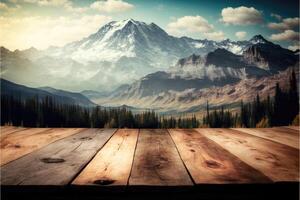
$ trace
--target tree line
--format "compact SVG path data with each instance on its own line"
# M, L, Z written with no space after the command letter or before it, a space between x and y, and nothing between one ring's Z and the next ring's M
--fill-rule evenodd
M89 108L76 105L60 104L50 97L41 98L37 97L24 99L11 96L1 95L1 125L8 125L30 127L80 127L103 128L185 128L208 127L266 127L287 125L292 124L295 119L299 119L299 99L296 76L293 70L289 80L289 88L286 92L280 88L278 83L276 84L275 95L272 99L269 95L266 100L261 100L259 95L251 102L245 103L241 100L240 107L240 111L234 113L229 110L225 110L223 106L219 109L211 110L207 101L206 111L201 124L194 114L192 117L169 117L161 116L151 110L136 114L124 107L118 108L104 108L100 106Z
M206 108L206 114L203 118L203 124L210 127L265 127L280 126L294 124L299 124L299 98L296 75L294 71L293 71L289 79L289 87L287 91L284 91L280 88L279 83L276 83L275 95L272 99L269 95L265 100L261 100L259 95L257 94L256 98L251 102L245 103L241 100L240 107L240 113L232 114L229 110L225 111L223 107L219 110L210 111L208 102Z
M56 102L50 97L46 97L42 99L37 96L34 98L22 99L11 96L1 95L1 125L8 125L30 127L79 127L102 128L194 128L199 126L199 122L195 116L188 118L177 118L160 116L153 111L147 111L140 113L134 114L129 110L124 107L120 108L104 108L99 106L88 108L76 105L60 104Z

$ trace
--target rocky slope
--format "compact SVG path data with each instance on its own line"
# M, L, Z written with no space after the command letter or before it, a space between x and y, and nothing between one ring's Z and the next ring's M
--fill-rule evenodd
M298 78L299 74L297 64L294 68L292 67L273 75L259 78L246 78L234 84L227 84L221 87L215 86L201 89L191 88L180 91L169 90L155 95L151 95L138 98L134 96L126 98L125 97L119 98L111 97L113 98L104 98L94 99L94 101L103 105L120 105L124 104L142 108L151 108L163 113L172 113L170 114L188 112L197 112L204 109L207 99L212 106L227 105L231 105L234 107L238 106L241 99L245 102L253 100L258 93L263 100L268 95L273 96L274 94L276 82L278 82L282 88L287 89L288 87L289 77L293 68L296 72Z
M129 84L148 74L161 70L165 70L176 63L178 59L192 55L190 54L204 55L218 48L223 48L236 54L241 55L243 51L257 41L234 41L226 40L219 42L208 40L197 40L186 37L177 38L167 34L163 29L153 23L148 24L130 19L126 20L114 21L107 24L102 27L95 33L79 41L73 42L62 47L51 47L44 51L39 51L33 48L27 50L10 52L4 48L1 49L1 54L2 66L1 73L6 79L37 87L43 85L74 91L91 90L104 91L113 89L125 83ZM30 69L31 80L26 79L28 73Z

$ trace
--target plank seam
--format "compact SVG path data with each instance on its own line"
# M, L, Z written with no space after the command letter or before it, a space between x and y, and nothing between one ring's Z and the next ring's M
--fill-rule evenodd
M275 182L272 178L268 176L262 171L256 167L250 164L249 164L243 160L238 156L233 153L228 149L222 146L221 145L200 132L201 129L197 128L198 129L193 129L200 134L208 140L210 140L214 145L218 146L224 150L225 151L229 153L241 162L247 165L251 168L252 168L263 175L268 179L269 179L270 183L274 183ZM230 128L226 128L224 129L230 130L234 132L238 132L235 134L240 134L238 133L244 134L244 133L245 132L238 131ZM264 138L259 137L251 135L252 134L245 133L245 134L255 137L263 140ZM290 146L284 145L288 147ZM272 140L271 142L273 142ZM280 144L279 142L278 144Z
M194 186L195 184L196 186L196 183L189 171L183 160L179 151L176 144L171 135L169 131L169 129L166 129L168 134L170 137L175 147L180 159L182 162L191 180Z
M129 181L132 174L133 167L136 151L138 142L140 134L140 129L138 129L138 134L135 147L133 157L130 171L127 181L126 187L129 186Z
M83 165L82 168L78 170L78 172L74 174L74 176L70 179L69 183L68 183L65 185L70 186L72 183L78 176L87 166L94 158L99 152L110 140L119 129L116 129L107 140L95 153L86 163L86 164ZM104 130L106 129L101 129Z
M278 145L283 145L289 148L292 148L298 150L298 149L292 146L282 143L278 141L273 140L265 137L259 136L246 132L242 131L243 130L238 130L231 128L228 129L230 130L237 133L238 134L243 134L247 135L251 137L254 137L264 140L275 143L280 144Z

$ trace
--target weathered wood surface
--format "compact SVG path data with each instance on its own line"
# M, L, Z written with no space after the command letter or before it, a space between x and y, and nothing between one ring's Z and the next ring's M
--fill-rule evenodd
M260 171L270 178L274 181L299 181L299 150L295 148L255 136L238 131L230 129L196 129L201 133L208 138L214 141L227 150L249 165Z
M115 130L113 129L88 129L79 133L57 141L19 159L5 165L1 167L1 184L4 185L65 185L71 182L77 175L93 157L98 151L109 139L113 134Z
M299 149L299 136L296 132L295 134L295 130L283 128L246 128L248 129L242 128L234 128L234 130L236 130L260 137L274 141L280 143Z
M300 126L285 126L284 128L292 129L297 131L299 134L300 129Z
M138 136L138 129L119 129L105 145L97 154L94 158L73 182L74 185L122 185L126 187L130 173L137 140Z
M3 165L21 157L38 149L42 147L55 141L79 132L85 129L75 128L59 128L55 129L43 128L36 128L34 129L27 129L20 131L4 136L1 140L1 165Z
M1 141L3 137L4 138L5 136L10 134L13 133L20 131L26 130L27 128L18 127L8 126L3 126L5 127L1 127L0 131L0 135Z
M0 162L1 166L20 157L29 153L33 151L36 147L36 142L30 138L36 134L49 131L51 129L47 128L35 128L33 129L26 129L22 131L18 132L16 132L13 134L8 134L2 137L1 138L1 147L0 145L1 151L1 157ZM28 143L26 146L26 142ZM22 147L21 145L20 143L22 143ZM47 136L47 134L44 135Z
M165 130L161 129L118 129L91 129L59 128L55 129L45 128L31 128L1 127L1 163L7 163L1 166L1 184L6 186L19 185L51 185L60 186L70 184L78 186L86 185L95 186L101 185L112 186L191 186L195 184L252 183L265 183L273 181L299 181L299 149L297 145L299 141L299 131L286 127L282 127L263 129L189 129L184 130L176 129Z
M199 184L210 183L214 184L227 183L248 183L271 182L271 180L259 171L246 164L238 158L229 152L213 141L205 137L201 133L201 131L197 132L196 130L184 129L169 129L170 134L174 141L178 149L182 159L193 178L195 183Z
M139 135L138 141L134 158L131 175L129 181L129 185L142 185L165 186L188 185L193 184L185 168L183 163L171 138L167 131L163 129L141 129Z

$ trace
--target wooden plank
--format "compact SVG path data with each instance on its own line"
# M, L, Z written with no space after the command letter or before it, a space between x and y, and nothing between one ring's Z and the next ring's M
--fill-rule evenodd
M101 186L109 185L113 185L126 186L127 184L130 173L137 140L138 136L138 129L119 129L113 136L97 154L93 159L74 181L73 184L76 185L103 185Z
M28 129L8 135L1 140L1 166L12 161L21 157L38 149L55 141L79 132L85 129L77 128L58 128L54 129L44 128L31 128L33 129Z
M12 130L10 129L14 129L17 127L13 126L1 126L0 130L2 134L3 131Z
M293 132L295 131L291 129L275 128L235 128L233 129L239 131L243 132L260 137L284 144L289 146L292 147L299 149L299 135L298 135Z
M1 151L0 153L1 157L0 162L0 166L1 166L24 155L31 152L31 148L32 149L34 150L35 146L30 144L36 142L27 139L30 138L34 135L51 130L48 128L31 128L33 129L28 129L11 134L1 137L1 145L0 147ZM29 144L25 145L25 141L29 142ZM20 143L22 143L22 147Z
M291 129L297 131L298 135L299 134L300 128L299 126L284 126L283 128Z
M196 129L200 132L205 136L214 141L249 165L260 171L270 178L274 181L299 181L299 150L291 147L255 136L234 130L228 129Z
M1 126L0 129L1 131L6 130L12 129L17 127L13 126Z
M79 133L55 142L39 150L25 156L19 159L9 163L1 167L2 173L1 184L4 185L65 185L71 182L80 171L93 157L98 150L102 147L115 131L114 129L88 129Z
M166 130L158 129L150 130L152 129L144 129L140 131L138 141L135 154L131 175L129 179L129 185L171 186L192 185L192 182L188 174L173 142L170 136Z
M20 127L12 129L2 132L1 135L1 142L2 140L3 139L7 137L7 136L13 133L15 134L17 132L24 131L28 129L29 128L25 128Z
M1 128L1 140L7 136L7 135L21 131L28 129L29 128L17 127L9 127L11 128L6 128L2 130Z
M178 149L182 159L194 180L196 184L203 184L207 183L211 184L232 183L252 183L271 182L271 180L262 173L246 164L238 158L230 153L219 145L213 141L205 137L200 133L195 130L191 129L170 129L169 132L175 143Z

